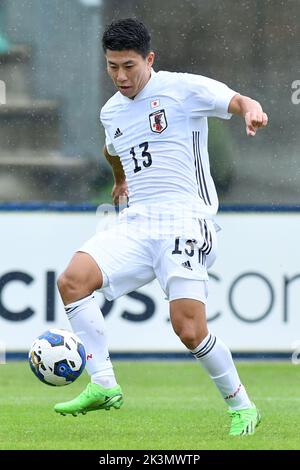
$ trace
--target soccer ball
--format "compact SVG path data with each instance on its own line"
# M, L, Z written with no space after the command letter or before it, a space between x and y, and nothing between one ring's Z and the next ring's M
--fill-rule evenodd
M60 329L50 329L34 340L29 352L29 362L31 369L38 379L47 385L58 386L67 385L75 381L81 374L84 369L86 361L86 355L84 346L80 339L73 333L69 331Z

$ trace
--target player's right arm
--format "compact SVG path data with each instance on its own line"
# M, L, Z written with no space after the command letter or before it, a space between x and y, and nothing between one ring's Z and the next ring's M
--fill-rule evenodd
M120 197L128 197L128 189L125 175L122 164L119 157L114 155L114 156L110 155L107 149L107 145L104 145L103 152L106 159L112 168L113 173L115 182L114 183L111 195L115 205L118 205L120 201L119 202Z

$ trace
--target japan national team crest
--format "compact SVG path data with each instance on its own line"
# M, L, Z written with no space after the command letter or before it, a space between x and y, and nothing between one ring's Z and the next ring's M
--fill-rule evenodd
M167 127L168 126L166 117L165 110L161 110L153 112L149 115L150 125L151 130L156 133L162 133Z

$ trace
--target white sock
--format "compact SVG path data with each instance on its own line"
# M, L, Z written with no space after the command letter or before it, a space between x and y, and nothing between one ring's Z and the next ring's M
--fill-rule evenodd
M227 346L222 341L211 334L208 334L206 338L200 343L198 347L191 351L195 358L200 361L209 374L228 406L234 410L248 408L252 406L251 402L244 387L241 383L238 373L232 359L231 353Z
M91 381L100 385L106 388L114 387L117 383L115 377L112 364L109 355L105 327L104 318L93 294L85 298L77 301L65 306L65 310L74 332L82 341L85 347L87 360L86 363L86 370L91 377Z

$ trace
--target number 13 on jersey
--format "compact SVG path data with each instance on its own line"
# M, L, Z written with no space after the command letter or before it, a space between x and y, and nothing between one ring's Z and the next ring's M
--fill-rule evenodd
M151 154L147 151L149 146L148 142L142 142L137 148L142 149L141 153L141 157L145 160L142 161L143 167L148 168L146 167L150 167L152 163L152 159ZM132 160L133 158L135 168L134 169L134 173L136 173L142 170L142 166L139 165L138 159L135 151L135 147L130 148L130 153L132 156Z

